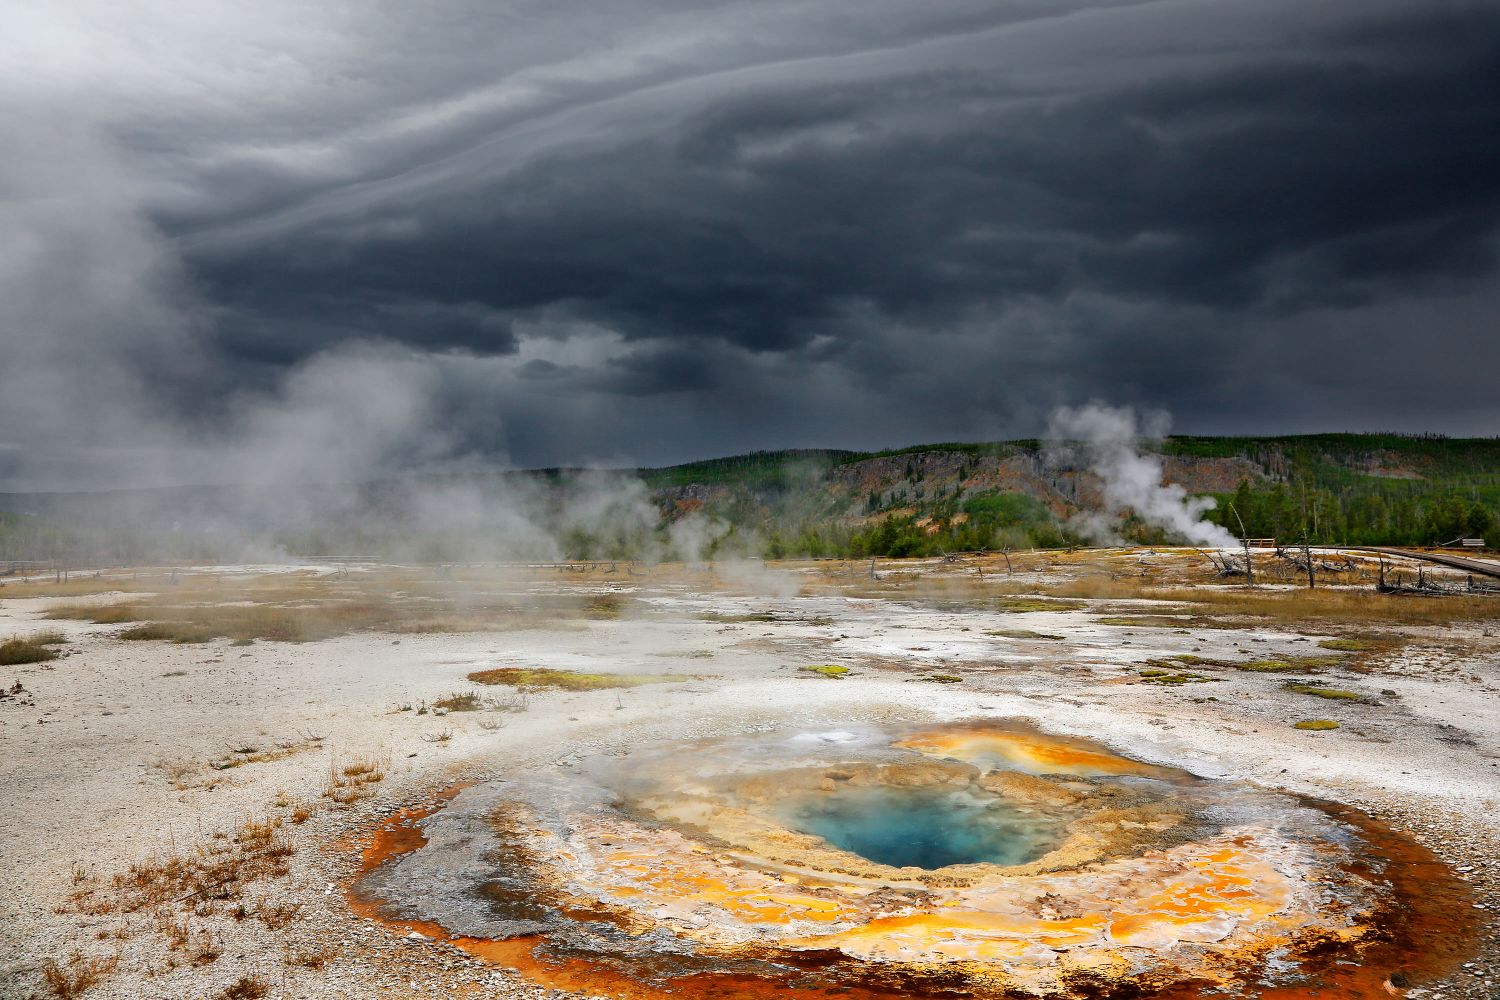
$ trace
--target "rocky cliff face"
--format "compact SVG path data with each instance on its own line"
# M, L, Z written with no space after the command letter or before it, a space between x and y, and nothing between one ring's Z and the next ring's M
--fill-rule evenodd
M697 510L722 511L731 505L749 505L766 512L779 503L790 503L820 517L854 522L868 518L872 512L893 509L920 511L939 501L952 501L956 507L971 497L1001 493L1021 494L1038 501L1061 518L1081 509L1097 509L1102 503L1102 481L1088 469L1054 461L1042 452L1018 447L999 454L979 455L963 451L941 449L875 457L829 467L823 475L774 495L764 492L742 495L734 486L690 484L658 490L653 497L668 518ZM1163 477L1192 493L1231 492L1245 479L1258 484L1266 478L1261 466L1242 457L1205 458L1165 456Z

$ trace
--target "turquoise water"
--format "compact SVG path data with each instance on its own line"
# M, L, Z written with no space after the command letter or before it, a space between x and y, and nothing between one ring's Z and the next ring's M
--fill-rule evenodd
M820 837L839 848L880 864L929 869L964 863L1020 864L1037 859L1057 845L1061 834L1056 822L1021 811L998 799L978 797L963 790L877 787L873 788L844 788L835 792L799 800L778 811L783 822L798 831Z

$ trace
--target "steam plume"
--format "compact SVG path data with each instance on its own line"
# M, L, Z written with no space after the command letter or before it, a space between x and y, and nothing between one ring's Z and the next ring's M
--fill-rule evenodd
M1142 441L1158 441L1165 436L1171 418L1161 411L1140 415L1131 407L1112 407L1095 402L1081 407L1060 407L1052 413L1048 436L1053 442L1053 455L1065 458L1081 450L1081 459L1101 478L1104 506L1111 519L1083 514L1074 525L1100 540L1114 540L1112 518L1127 509L1146 522L1196 544L1221 548L1237 544L1231 533L1203 518L1216 504L1212 498L1191 496L1179 485L1165 483L1162 457L1140 450Z

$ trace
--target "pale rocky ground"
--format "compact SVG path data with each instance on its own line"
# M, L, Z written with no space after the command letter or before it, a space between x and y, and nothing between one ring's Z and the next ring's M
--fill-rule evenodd
M0 859L0 997L46 996L40 966L73 953L121 955L118 968L87 994L92 997L213 997L244 975L260 976L275 997L536 996L548 992L445 947L403 940L347 912L342 891L358 857L354 836L387 812L452 782L567 767L582 757L660 740L741 733L758 726L832 728L852 722L907 724L981 717L1025 717L1055 732L1090 737L1142 759L1354 804L1411 833L1472 879L1485 920L1500 906L1500 617L1475 625L1402 627L1415 640L1369 674L1332 670L1324 678L1369 697L1370 703L1338 703L1286 692L1278 676L1218 670L1218 682L1167 687L1138 682L1145 660L1179 652L1225 658L1313 655L1330 632L1104 625L1097 618L1129 612L1130 601L1097 601L1080 610L1019 613L965 608L948 599L1057 581L1077 566L1008 575L988 562L981 582L968 565L884 564L880 586L868 584L863 565L827 587L828 563L717 578L678 572L639 577L534 573L533 587L615 591L633 598L619 620L565 619L513 630L451 634L360 633L302 644L259 641L243 649L223 640L187 645L117 640L122 626L44 620L58 598L0 598L0 638L57 630L67 633L66 656L47 663L0 668L5 687L20 680L27 694L0 702ZM61 912L77 883L103 880L150 852L183 848L305 800L314 810L305 824L285 823L295 847L290 877L248 886L246 896L301 905L287 927L220 913L192 921L216 936L219 956L198 967L175 954L147 916L130 919L125 941L109 936L122 919ZM400 710L471 688L464 675L491 666L536 666L599 672L683 673L683 682L584 693L538 692L524 711L426 714ZM374 755L390 762L374 796L342 810L322 796L331 763ZM1500 948L1491 923L1480 957L1427 996L1492 998L1500 988ZM214 772L203 765L234 747L310 738L317 745L281 759ZM850 665L853 675L832 681L798 670L821 662ZM1297 732L1290 723L1306 718L1335 718L1343 727L1333 732ZM327 949L320 970L287 963L288 952ZM1005 638L986 631L1022 629L1062 636L1062 641ZM767 611L774 621L704 621ZM1136 554L1132 560L1191 560L1191 554ZM936 672L963 677L954 685L920 681Z

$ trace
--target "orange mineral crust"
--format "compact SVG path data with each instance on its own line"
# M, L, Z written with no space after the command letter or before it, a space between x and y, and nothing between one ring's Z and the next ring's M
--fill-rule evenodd
M927 965L948 962L982 963L991 972L1048 993L1077 969L1130 968L1147 948L1157 953L1156 967L1184 977L1219 979L1216 969L1253 955L1296 946L1300 939L1356 941L1369 930L1361 921L1374 904L1368 885L1333 886L1338 867L1306 846L1287 842L1270 829L1232 831L1212 840L1063 874L1017 877L1000 874L965 888L885 893L866 884L799 885L731 856L699 851L681 834L613 821L581 822L574 839L572 864L555 864L573 894L632 911L673 935L721 950L745 946L836 952L863 961ZM585 846L601 840L614 845L600 850Z
M1355 811L1209 782L1130 760L1104 748L1012 727L967 726L903 736L864 770L852 760L787 771L786 789L882 788L882 780L962 785L964 774L901 766L899 753L957 761L974 771L969 790L1002 786L1004 773L1030 774L1018 784L1026 807L1088 810L1092 799L1157 795L1170 798L1183 818L1165 839L1129 839L1129 855L1103 853L1076 865L1025 867L965 864L962 878L922 881L912 869L833 864L825 871L746 849L755 839L715 836L715 823L739 824L778 780L774 771L732 767L732 781L709 780L703 762L679 791L657 786L659 772L627 767L634 791L659 804L686 795L688 826L659 822L661 814L604 796L511 803L511 784L500 799L473 800L510 872L531 873L503 890L551 913L546 931L502 939L463 936L432 920L393 919L383 901L353 886L349 901L357 913L454 944L552 987L642 1000L780 995L877 997L931 993L1079 998L1123 991L1186 998L1206 991L1301 1000L1326 985L1355 1000L1387 996L1386 976L1398 969L1417 982L1461 961L1472 945L1472 914L1459 882L1418 846ZM398 815L375 833L361 869L383 872L428 844L422 824L443 819L444 800ZM1139 804L1088 813L1091 836L1112 822L1128 827L1156 814ZM1441 928L1445 946L1420 948L1426 967L1392 965L1424 934ZM840 849L827 843L805 858L835 857ZM420 900L402 896L402 912L422 912ZM735 787L750 790L731 807Z
M1021 728L1010 729L992 726L957 727L918 733L896 741L894 745L934 757L958 760L979 765L1001 766L1031 774L1062 774L1086 776L1142 774L1167 775L1168 770L1119 756L1105 749Z

